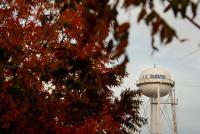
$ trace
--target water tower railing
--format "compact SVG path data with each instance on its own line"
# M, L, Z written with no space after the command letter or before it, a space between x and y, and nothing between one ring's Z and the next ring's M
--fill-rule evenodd
M148 83L162 83L166 84L175 85L175 82L173 80L169 79L140 79L136 81L136 85L138 85Z

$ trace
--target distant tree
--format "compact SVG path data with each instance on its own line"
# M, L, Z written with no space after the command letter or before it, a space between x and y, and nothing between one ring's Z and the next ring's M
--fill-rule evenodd
M127 133L130 131L139 131L141 126L145 124L147 120L140 116L139 110L141 102L139 99L141 92L128 89L122 92L120 98L114 98L111 88L115 86L120 86L123 78L127 76L125 69L128 61L125 51L127 44L129 23L118 24L116 17L118 14L117 8L119 0L110 5L108 0L5 0L1 0L0 5L0 133L42 133L80 134L105 133L113 134L118 133ZM167 43L171 42L173 38L177 36L175 32L158 14L154 9L153 0L124 0L124 9L132 5L141 7L141 11L138 17L138 22L144 20L152 29L152 42L155 34L160 34L161 42ZM185 18L185 13L188 6L192 6L193 15L196 16L197 5L189 0L171 0L165 11L172 9L175 15L180 14ZM122 58L121 62L115 62L120 58ZM152 43L153 49L157 48ZM112 37L110 40L108 36Z

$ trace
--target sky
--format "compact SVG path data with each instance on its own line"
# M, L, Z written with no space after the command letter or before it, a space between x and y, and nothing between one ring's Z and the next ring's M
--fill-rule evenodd
M125 12L124 10L120 10L120 14L118 18L120 22L128 21L131 23L131 27L129 30L130 33L129 38L129 44L127 49L127 53L129 57L129 62L127 66L128 77L124 79L123 83L120 89L130 88L133 89L137 89L136 84L135 84L139 77L140 72L146 68L153 67L155 63L157 66L163 68L167 70L171 73L172 79L176 82L175 86L176 96L178 100L178 104L176 108L177 115L178 133L183 134L189 134L187 133L196 134L200 133L200 95L200 78L199 80L200 72L200 30L186 20L174 19L173 15L172 13L162 14L161 10L161 5L158 5L157 11L158 9L162 17L166 19L167 22L177 30L177 34L182 38L188 38L188 41L181 43L176 40L170 44L166 46L159 43L158 39L156 43L160 51L152 55L151 41L150 36L150 32L149 28L144 25L144 23L136 24L136 16L139 10L134 8L130 8ZM199 15L195 21L200 23L200 10L198 11ZM115 95L119 95L119 91L115 91ZM148 132L142 131L142 134L146 134Z

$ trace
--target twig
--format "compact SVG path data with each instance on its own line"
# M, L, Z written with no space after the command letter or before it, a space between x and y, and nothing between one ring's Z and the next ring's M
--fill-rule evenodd
M190 16L185 15L185 18L198 28L200 29L200 25L195 22L194 20L189 17Z
M183 16L195 26L199 29L200 29L200 25L187 15L186 14ZM168 4L172 4L170 0L166 0L170 3ZM181 9L179 8L178 7L178 11L181 12Z

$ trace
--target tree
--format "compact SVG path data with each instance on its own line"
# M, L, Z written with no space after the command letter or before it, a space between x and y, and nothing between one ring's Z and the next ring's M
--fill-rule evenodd
M39 0L2 0L0 4L0 98L0 133L77 133L81 134L92 133L128 133L130 130L139 131L141 126L145 124L147 120L140 116L139 111L141 101L137 98L141 95L140 91L135 91L128 89L122 92L120 98L114 98L111 88L114 86L120 86L123 78L127 76L125 69L128 61L125 51L127 45L129 23L118 24L116 17L118 13L117 7L120 0L108 5L109 0ZM124 0L124 7L126 8L131 5L140 6L142 10L138 17L138 21L144 20L152 29L152 42L155 34L159 33L161 38L161 42L167 43L171 42L174 37L178 37L175 32L159 15L153 8L153 0ZM186 10L188 6L192 6L193 15L195 16L197 8L196 4L188 0L180 2L176 0L171 0L165 11L172 9L175 15L181 13L184 19ZM120 58L122 58L121 62L115 62ZM114 37L109 40L108 36ZM157 48L151 43L154 49ZM150 11L148 14L146 7Z

